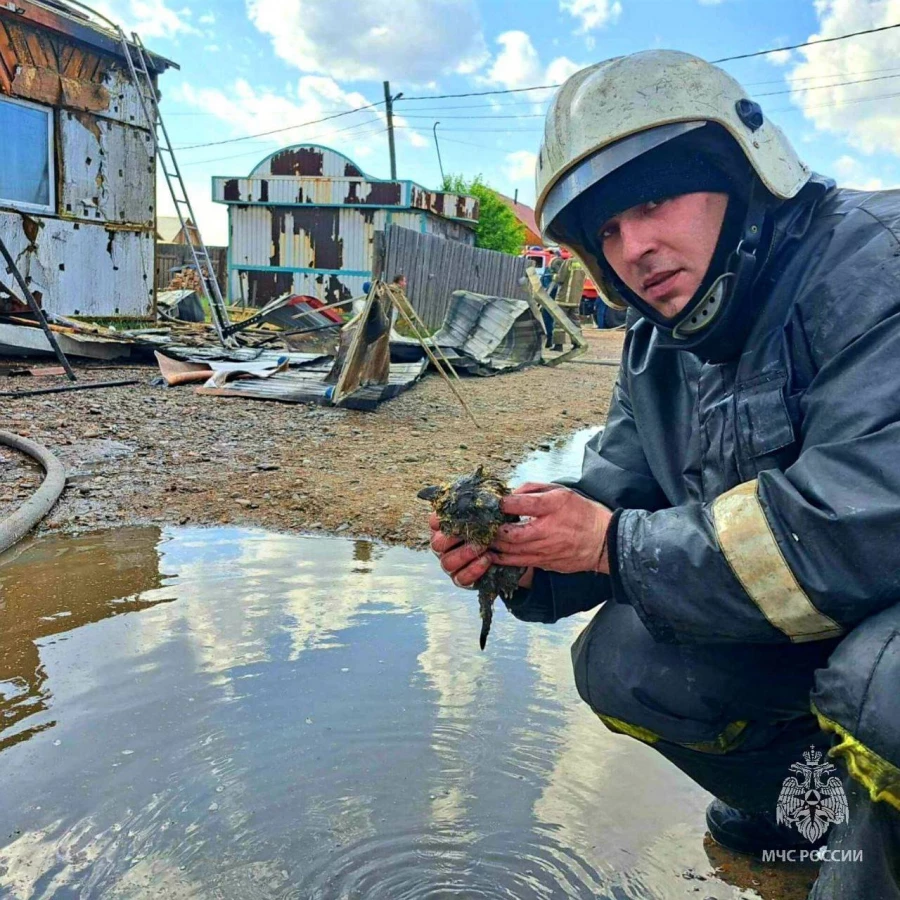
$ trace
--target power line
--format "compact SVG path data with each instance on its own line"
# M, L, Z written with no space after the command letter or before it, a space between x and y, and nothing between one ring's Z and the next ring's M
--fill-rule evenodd
M506 94L510 94L538 90L554 89L560 86L560 84L549 84L522 88L495 90L476 92L457 93L438 95L426 95L410 97L404 96L397 102L443 99Z
M808 76L792 79L795 81L803 81L820 80L824 78L853 77L860 75L866 75L875 74L883 72L900 72L900 68L896 67L890 67L872 70L867 70L860 72L835 72L828 74L813 76ZM752 82L740 82L746 87L754 86L770 84L781 84L784 80L784 76L783 78Z
M534 114L526 114L504 115L495 114L485 115L450 115L442 116L443 119L483 120L490 119L508 119L545 118L545 113L536 113ZM402 119L434 119L434 115L403 114Z
M233 143L283 132L312 125L317 124L376 107L384 104L384 100L374 103L306 122L267 131L224 140L176 147L175 150L188 150Z
M882 32L900 27L900 23L877 27L837 36L812 40L796 44L722 58L710 61L714 64L752 58L801 48L814 45L838 41L869 34ZM511 89L436 95L425 95L409 97L403 97L400 102L405 101L433 100L463 97L508 94L537 90L556 89L560 84L553 84Z
M900 73L893 75L881 76L873 78L853 80L834 83L826 85L816 85L805 87L756 94L757 97L771 96L825 89L830 88L893 79L900 77Z
M542 133L544 129L533 129L489 128L456 128L452 127L444 129L442 126L441 131L476 133L497 133L514 135L523 134L535 134ZM407 125L395 125L394 128L403 128L407 130L427 132L431 130Z
M886 31L900 27L900 23L867 29L852 33L826 38L812 40L797 44L776 48L712 60L714 64L746 59L774 53L788 51L814 45L839 41L864 35Z
M878 100L886 100L900 97L900 92L895 92L885 95L877 95L850 99L834 103L817 104L812 106L799 107L797 106L791 106L774 109L768 112L772 113L797 112L803 112L812 109L837 108L861 102L868 102Z
M194 160L180 164L182 167L199 165L246 157L252 155L259 155L259 149L252 150L226 156L200 160ZM349 129L341 129L340 131L330 132L328 136L315 136L308 139L312 142L322 139L328 139L333 135L359 128L370 128L373 123L367 122L353 126ZM355 138L372 136L371 135L383 133L387 129L380 125L371 131L355 132L352 136Z
M808 41L797 44L712 60L715 64L757 57L825 43L835 42L874 33L882 32L900 27L900 23L896 23L837 36ZM177 147L176 150L189 150L234 143L279 133L320 123L380 106L384 101L374 103L326 116L319 119L267 131L224 140ZM433 100L482 96L491 96L506 95L541 90L556 89L561 84L551 84L518 88L407 97L399 98L397 102Z

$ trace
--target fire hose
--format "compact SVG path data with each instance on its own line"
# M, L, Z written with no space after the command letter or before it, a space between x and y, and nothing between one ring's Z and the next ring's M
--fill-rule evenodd
M55 504L64 490L66 477L64 467L57 457L41 445L10 432L0 430L0 444L22 452L36 461L43 467L45 474L44 480L36 492L9 516L0 522L0 554L14 545L42 520L49 512Z

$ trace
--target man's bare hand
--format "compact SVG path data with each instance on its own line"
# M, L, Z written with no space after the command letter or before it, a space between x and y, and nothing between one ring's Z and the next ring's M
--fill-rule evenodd
M484 575L493 563L487 549L463 542L462 538L445 534L440 531L440 523L437 515L432 513L428 522L432 532L431 541L431 548L438 557L442 568L450 577L455 585L465 588L473 588L475 583ZM529 569L518 582L521 587L530 587L533 572Z
M613 513L604 506L562 486L527 483L501 501L501 508L505 513L523 517L527 521L502 525L489 553L490 560L502 565L532 567L563 573L594 571L609 574L606 532Z

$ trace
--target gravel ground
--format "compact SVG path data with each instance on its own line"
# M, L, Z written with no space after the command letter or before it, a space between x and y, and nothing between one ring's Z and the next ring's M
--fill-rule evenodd
M540 444L605 420L616 367L567 363L554 368L542 366L490 378L465 378L461 389L483 428L476 430L444 382L432 372L406 393L371 412L196 395L192 386L156 387L149 383L158 373L153 367L79 370L81 381L138 377L140 385L6 400L0 427L41 442L62 459L70 476L61 503L41 525L42 530L80 531L125 524L242 524L296 532L331 532L417 546L427 538L426 506L414 496L419 488L486 463L502 474ZM40 470L14 452L0 449L0 516L7 513L29 495L39 482ZM587 330L590 352L581 359L619 359L623 333ZM64 383L62 378L5 377L0 368L0 390L21 390Z

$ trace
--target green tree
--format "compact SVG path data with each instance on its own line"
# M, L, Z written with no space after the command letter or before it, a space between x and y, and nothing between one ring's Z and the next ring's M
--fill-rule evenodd
M480 174L468 181L461 175L446 175L442 185L443 190L459 194L466 194L476 197L479 202L479 220L476 228L475 239L476 247L494 250L518 256L522 251L526 237L526 231L513 212L483 180L483 176Z

